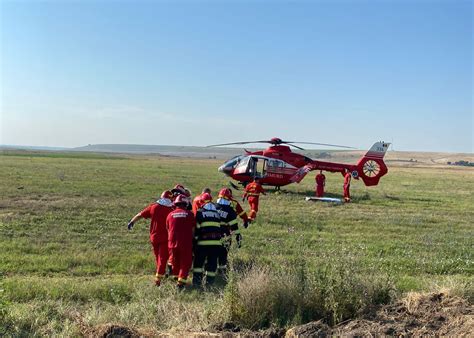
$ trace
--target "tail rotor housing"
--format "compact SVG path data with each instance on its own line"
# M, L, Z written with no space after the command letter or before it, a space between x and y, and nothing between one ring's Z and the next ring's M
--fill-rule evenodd
M390 144L382 141L375 143L371 148L359 161L356 166L357 167L358 177L364 181L365 185L370 186L377 185L381 177L388 173L388 169L383 160L386 152Z

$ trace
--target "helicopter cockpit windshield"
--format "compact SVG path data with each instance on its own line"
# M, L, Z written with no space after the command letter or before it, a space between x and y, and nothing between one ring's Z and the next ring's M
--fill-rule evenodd
M224 173L232 171L242 159L245 156L239 155L237 156L236 156L224 163L218 170L220 172L224 172Z

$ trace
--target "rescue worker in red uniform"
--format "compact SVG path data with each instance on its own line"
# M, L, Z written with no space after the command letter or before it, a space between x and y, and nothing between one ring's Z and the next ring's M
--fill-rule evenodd
M193 284L195 286L200 287L202 284L204 273L206 274L206 284L210 285L213 284L216 275L218 258L222 244L221 240L222 238L221 219L215 204L212 203L210 194L205 193L202 197L203 202L205 203L202 207L198 209L196 216L196 229L195 236L197 245L194 253Z
M234 198L232 194L232 190L229 188L227 188L230 194L230 198L231 204L234 209L239 217L243 220L244 223L243 224L244 228L247 228L250 223L250 221L247 214L243 209L240 203L235 199Z
M260 194L261 194L265 195L265 191L262 186L259 182L259 179L255 178L253 182L249 183L245 188L243 198L244 201L247 198L251 210L249 214L249 218L252 222L255 219L258 211L259 199Z
M347 202L351 202L350 191L351 175L348 169L345 169L344 179L343 190L344 201Z
M183 195L178 195L174 201L175 210L170 213L169 214L166 220L166 226L168 233L168 248L170 252L172 271L172 275L177 278L177 288L182 289L186 284L189 273L192 263L192 247L196 221L192 212L186 209L187 205L186 197Z
M169 257L168 250L168 235L166 227L166 220L168 215L173 209L173 205L171 201L172 193L169 191L164 191L156 202L150 205L132 218L128 225L130 231L133 227L135 222L142 218L151 219L150 226L150 239L155 257L156 269L155 284L159 286L163 277L165 276L166 266Z
M192 210L194 215L196 215L198 209L203 205L202 200L202 195L206 193L211 194L211 189L209 188L204 188L201 194L196 196L193 200L192 205Z
M322 172L322 169L319 174L315 176L316 186L316 197L324 197L324 190L326 177L325 176Z
M186 209L190 210L190 201L191 195L188 189L187 189L181 184L177 184L171 189L172 195L172 200L174 201L179 195L183 195L186 199L186 203L187 203ZM172 275L172 268L171 264L172 258L172 252L169 253L169 258L166 275Z

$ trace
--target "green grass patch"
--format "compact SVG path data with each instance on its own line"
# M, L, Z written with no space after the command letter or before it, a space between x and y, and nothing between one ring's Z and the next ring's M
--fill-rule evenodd
M157 331L171 329L206 329L227 322L246 328L282 327L322 318L332 324L368 311L372 305L389 300L402 292L430 290L435 285L446 285L472 295L474 231L473 227L474 171L469 168L392 168L377 187L368 188L356 181L352 184L353 203L337 206L330 204L305 202L303 197L313 194L314 180L310 175L301 184L288 186L280 193L271 191L261 199L261 210L255 223L243 231L243 248L232 252L234 271L228 284L221 283L217 292L189 292L178 295L170 282L159 289L152 286L154 262L148 238L148 224L142 220L131 232L126 229L127 221L165 190L181 182L197 194L206 185L215 191L228 184L228 179L217 172L220 161L157 157L132 157L114 161L101 155L76 158L65 156L37 156L33 151L20 154L0 154L0 274L1 278L0 309L3 326L18 335L77 335L83 324L93 326L111 322L137 328ZM342 196L342 175L327 174L327 189L329 196Z

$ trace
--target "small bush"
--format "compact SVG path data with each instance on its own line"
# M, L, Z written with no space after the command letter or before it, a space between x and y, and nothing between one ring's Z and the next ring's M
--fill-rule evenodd
M243 326L250 329L255 329L268 327L274 324L278 326L283 326L290 322L296 314L297 309L301 300L298 294L296 279L290 275L280 273L274 274L269 268L263 267L254 267L241 275L236 282L237 300L237 306L235 303L228 307L234 311L231 315L231 319L238 321Z
M247 329L259 329L273 326L282 327L301 324L314 320L323 319L330 324L336 324L346 319L354 317L364 312L370 311L375 305L388 303L394 295L394 288L388 278L365 277L360 274L355 273L349 264L339 264L332 266L326 266L313 271L308 271L303 263L293 268L289 268L278 271L273 271L266 267L253 266L239 275L231 272L225 294L223 307L227 312L229 321Z

